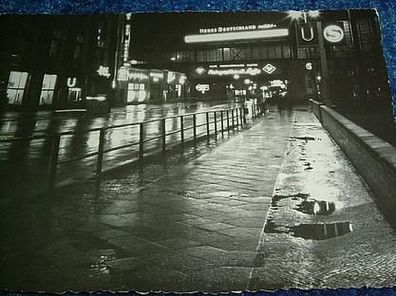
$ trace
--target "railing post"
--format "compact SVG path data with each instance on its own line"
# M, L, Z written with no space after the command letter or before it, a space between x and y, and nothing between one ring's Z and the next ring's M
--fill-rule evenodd
M181 142L183 146L184 144L184 116L180 116L180 130Z
M144 124L143 122L139 124L139 159L142 159L144 155Z
M229 122L229 111L227 108L226 112L226 116L227 126L227 131L229 132L230 127Z
M209 116L209 112L206 112L206 125L207 133L207 137L209 140L210 130Z
M239 122L238 110L236 107L235 109L236 123L237 128L238 130Z
M242 107L243 119L245 126L247 123L246 117L245 106Z
M251 117L253 120L254 116L254 106L252 103L251 109L251 113L252 113Z
M103 155L104 147L105 134L105 130L103 127L100 131L99 140L98 152L97 163L96 172L96 176L98 179L101 175L102 171Z
M215 135L217 138L217 113L218 112L214 111L214 129Z
M232 128L234 131L234 123L235 125L234 120L234 109L231 109L231 113L232 123Z
M162 122L161 126L162 125L161 131L162 135L162 151L166 151L166 119L164 118L160 121Z
M224 135L224 124L223 120L224 122L223 115L223 111L222 109L220 115L221 119L220 117L221 121L221 133L223 137Z
M239 114L240 118L241 128L244 124L243 116L243 112L242 108L239 108Z
M49 176L48 191L51 195L52 194L55 188L58 162L59 151L61 135L55 135L53 138L52 143L50 159L49 166Z
M194 142L196 142L197 137L196 122L196 114L193 114L193 134Z

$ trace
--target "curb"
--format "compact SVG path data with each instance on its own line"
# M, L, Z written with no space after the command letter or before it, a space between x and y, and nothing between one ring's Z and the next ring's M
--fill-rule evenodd
M357 171L364 179L375 196L378 205L391 223L396 225L396 221L394 214L396 207L396 148L381 139L370 132L357 125L337 112L321 103L313 100L310 100L312 110L323 126L329 133L333 139L340 147L347 156Z

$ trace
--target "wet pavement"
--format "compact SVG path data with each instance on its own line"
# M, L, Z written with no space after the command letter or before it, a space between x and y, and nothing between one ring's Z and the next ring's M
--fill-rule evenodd
M42 111L33 113L23 112L9 112L1 115L0 120L0 136L25 136L82 130L97 128L113 125L123 124L143 121L186 113L191 113L230 107L235 105L233 102L223 101L217 102L185 102L158 104L149 104L129 105L122 107L116 107L112 108L111 113L100 116L89 116L82 112L60 112Z
M58 114L51 114L47 112L42 112L38 114L9 114L0 121L0 137L23 137L45 135L57 133L85 131L92 129L145 121L182 114L229 108L236 106L231 102L214 102L208 103L199 102L195 103L176 103L160 105L143 104L139 105L131 105L121 108L114 108L110 114L104 116L92 117L72 113ZM0 149L0 184L5 195L23 195L41 192L47 188L49 179L48 172L52 141L50 137L37 139L11 142L1 142ZM95 173L96 162L97 156L91 156L75 162L60 164L76 158L96 153L99 148L99 131L92 131L62 136L60 141L58 173L57 179L59 184L71 183L84 177L91 176ZM104 155L103 168L105 170L135 159L139 156L139 145L130 145L139 141L139 125L107 130L105 137L105 150L126 146L122 149L108 152ZM144 125L145 140L160 136L161 122L157 121ZM161 149L161 139L147 141L144 145L145 155ZM166 131L172 131L180 128L180 121L177 117L166 121ZM167 137L166 142L168 146L180 143L180 134L178 133ZM206 122L205 114L199 114L197 118L197 126ZM200 126L197 132L198 136L206 135L206 126ZM184 123L185 127L192 126L192 117L187 117ZM192 128L184 133L187 140L192 138ZM213 121L213 113L209 119Z
M132 166L107 174L99 186L90 182L63 188L50 197L44 196L29 200L15 200L15 204L1 209L1 243L0 288L29 291L100 290L225 291L257 290L261 289L384 286L394 286L396 276L396 237L393 230L378 211L373 197L360 177L314 116L303 107L279 112L271 112L248 129L215 139L148 161L141 167Z

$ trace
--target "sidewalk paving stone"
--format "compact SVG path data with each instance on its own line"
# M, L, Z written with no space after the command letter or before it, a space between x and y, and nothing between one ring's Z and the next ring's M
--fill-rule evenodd
M308 223L335 222L345 218L360 219L353 232L361 233L376 218L376 227L384 227L381 233L386 235L386 247L377 247L382 253L378 253L370 240L366 245L361 238L359 250L365 250L364 258L376 257L369 262L386 265L386 257L392 262L394 255L391 251L396 241L388 225L376 211L374 204L364 184L311 113L301 110L286 114L272 112L253 126L223 141L211 139L207 147L201 146L196 157L190 149L183 155L167 155L164 161L147 162L141 169L126 167L104 176L95 193L95 185L88 183L58 190L52 200L26 204L19 209L7 212L0 219L7 225L19 215L31 212L27 219L1 232L9 239L0 243L5 255L1 263L4 277L0 276L0 288L32 290L115 290L208 291L212 292L300 287L322 287L330 285L348 270L358 270L358 276L350 276L350 283L360 283L367 273L358 264L365 264L354 250L354 241L347 240L350 234L331 240L317 241L295 237L289 232L281 233L269 231L274 225L284 230L304 222ZM332 200L336 199L343 207L326 217L308 215L296 210L305 195ZM344 262L331 262L332 257L340 258L337 241L342 245L341 249L348 256ZM346 190L347 184L338 184L349 175L357 196ZM366 225L361 219L372 212L374 216ZM392 267L384 267L390 277L395 275ZM312 134L320 140L315 141L305 140ZM349 198L353 200L352 205L347 204ZM41 213L37 223L36 213ZM32 220L37 225L30 227ZM39 230L35 235L33 229Z

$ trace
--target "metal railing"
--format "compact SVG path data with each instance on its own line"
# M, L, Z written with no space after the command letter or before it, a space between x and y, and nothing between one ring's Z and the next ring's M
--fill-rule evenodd
M96 156L96 160L95 177L100 179L103 171L103 160L106 153L126 148L138 146L136 158L142 160L148 151L146 149L147 143L157 140L160 141L160 146L155 149L164 152L171 146L182 145L183 147L186 142L196 142L201 138L205 137L209 140L211 135L217 136L220 133L223 137L225 132L229 132L241 127L247 123L245 109L243 108L233 108L231 109L225 109L183 114L139 122L116 125L86 130L61 132L53 135L42 135L18 138L18 137L13 138L1 139L0 142L4 142L25 141L39 139L51 139L49 164L48 173L48 192L53 192L56 186L58 169L60 165L82 160L86 158ZM74 157L68 159L60 160L59 155L62 137L73 136L79 134L99 132L98 146L97 151ZM114 147L106 148L106 134L111 130L127 127L138 127L137 141L121 145ZM151 137L146 137L145 128L148 124L159 123L159 135ZM166 124L168 120L178 121L178 126L176 129L168 130ZM178 135L180 139L178 143L167 143L167 136ZM258 116L258 107L252 104L250 112L253 119ZM197 124L197 117L205 114L203 122ZM206 126L206 132L198 134L198 129ZM186 137L186 132L192 130L192 137ZM189 118L192 124L187 125Z

